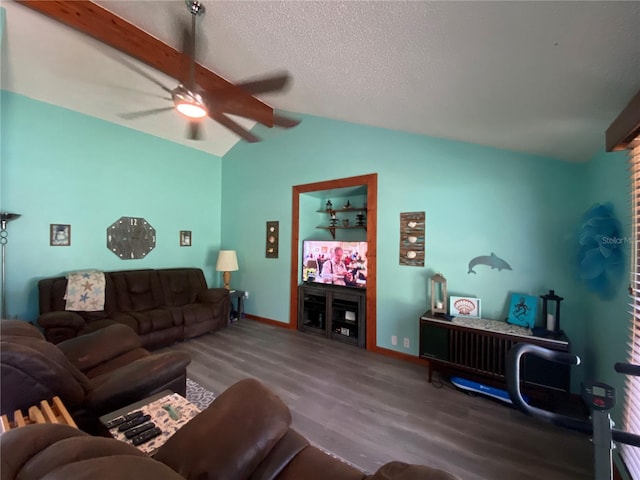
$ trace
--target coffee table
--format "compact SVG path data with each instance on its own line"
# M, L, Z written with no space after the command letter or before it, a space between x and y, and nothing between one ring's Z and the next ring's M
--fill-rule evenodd
M112 437L133 445L131 440L126 438L124 432L118 431L118 427L108 429L105 425L113 419L139 410L151 416L150 420L163 432L158 436L135 447L152 456L175 432L187 423L201 411L197 407L179 394L166 390L105 415L99 418L104 430ZM178 418L174 419L164 407L170 405L178 414Z

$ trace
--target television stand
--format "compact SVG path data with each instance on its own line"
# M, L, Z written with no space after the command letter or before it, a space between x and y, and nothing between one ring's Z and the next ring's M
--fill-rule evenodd
M320 284L305 284L298 286L298 331L314 334L357 346L361 348L366 348L366 318L365 313L366 291L362 289Z

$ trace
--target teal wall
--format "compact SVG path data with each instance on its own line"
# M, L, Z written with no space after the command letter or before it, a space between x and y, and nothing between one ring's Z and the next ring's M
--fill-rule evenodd
M506 317L510 293L517 292L539 295L553 289L567 299L562 303L562 326L571 338L578 353L584 352L586 307L573 271L579 220L587 205L586 179L587 169L584 164L575 164L485 147L306 116L300 126L288 131L255 130L267 140L258 144L238 143L223 159L223 202L222 225L223 245L238 250L241 264L234 276L236 286L253 292L246 306L248 312L279 321L287 321L289 317L289 283L292 186L371 173L378 173L378 339L378 346L416 355L418 351L418 318L428 307L428 279L436 271L446 275L450 295L472 295L483 299L483 317L501 319ZM399 214L413 211L426 211L426 260L424 268L399 266ZM280 220L280 259L264 259L264 230L266 220ZM467 274L471 258L495 253L510 263L513 271L500 271L478 266L476 275ZM391 335L410 338L410 349L391 345ZM315 217L315 204L308 213Z
M613 416L619 424L623 402L622 395L624 384L624 376L614 373L613 363L626 361L627 350L626 345L629 332L630 318L628 311L629 298L627 288L629 281L629 262L627 262L625 274L617 284L617 294L611 298L604 299L592 293L585 293L584 297L589 300L586 321L586 344L583 366L586 376L615 386L618 393L618 401ZM630 183L626 152L605 153L601 152L591 159L587 166L589 182L589 205L607 203L613 204L615 214L623 226L623 244L627 259L631 252L631 229L630 220L631 216Z
M3 210L21 213L23 217L10 223L7 251L8 315L33 320L37 317L37 279L85 268L111 270L150 267L193 266L203 268L210 286L221 285L213 266L219 248L237 249L241 269L233 274L232 286L250 291L246 312L281 322L288 321L292 207L292 186L371 173L378 173L378 346L414 355L418 352L418 317L429 307L428 279L436 270L446 275L450 294L473 295L483 299L483 317L504 319L512 291L539 295L553 288L566 299L562 304L562 326L572 339L574 351L586 359L584 369L574 377L574 386L583 374L604 377L625 343L624 287L615 300L602 301L583 287L576 275L577 234L582 214L594 203L613 201L623 224L629 215L624 154L601 154L583 165L480 146L306 116L301 125L289 131L255 128L266 140L257 144L238 143L223 159L78 113L2 91L0 193ZM158 245L145 259L122 261L106 249L106 227L121 216L143 216L157 229ZM426 212L426 263L424 268L399 266L399 213L414 211ZM314 228L326 199L303 196L301 206L304 238L326 238L326 232ZM475 275L467 273L470 259L493 252L508 261L514 270L499 272L480 265ZM280 220L279 259L265 259L265 221ZM72 246L49 247L49 223L72 224ZM178 247L178 230L193 230L193 247ZM409 337L411 348L391 345L390 336Z
M5 38L6 32L5 28L6 16L6 10L2 7L0 7L0 58L5 60L6 56L5 50L6 46ZM2 159L0 156L0 211L3 211L3 203L2 176L2 170L1 165ZM0 137L0 151L1 153L3 139L1 134ZM2 104L0 101L0 120L2 113ZM2 130L2 125L0 125L0 134ZM0 70L0 74L2 73Z
M32 320L36 319L38 306L36 283L41 278L63 274L72 270L92 268L112 270L164 267L202 267L210 285L220 285L214 270L216 255L220 247L221 175L221 158L107 122L2 90L1 133L2 210L22 214L20 218L8 223L9 241L7 245L7 315ZM144 259L123 261L106 248L106 228L122 216L145 217L156 230L157 247ZM71 247L49 247L49 227L51 223L71 224ZM192 247L179 247L179 230L192 230Z

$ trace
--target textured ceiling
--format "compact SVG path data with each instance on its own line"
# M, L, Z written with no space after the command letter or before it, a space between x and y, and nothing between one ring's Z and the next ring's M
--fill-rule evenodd
M293 76L293 84L286 93L259 97L277 109L491 146L575 161L586 161L604 145L604 130L640 88L640 2L572 2L350 1L203 1L208 11L198 19L198 62L234 83L286 68ZM117 114L167 105L159 88L114 60L111 50L22 6L4 1L8 17L3 45L2 88L17 92L192 146L222 156L239 139L212 121L208 122L203 142L184 140L185 123L174 111L126 122ZM175 48L180 48L177 19L190 18L183 1L129 1L96 2ZM171 88L178 82L150 69L149 71Z

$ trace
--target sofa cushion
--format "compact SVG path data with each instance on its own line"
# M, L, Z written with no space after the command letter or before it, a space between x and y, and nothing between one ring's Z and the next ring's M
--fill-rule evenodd
M118 310L122 312L134 312L147 311L163 305L164 301L161 287L156 271L148 269L146 270L138 270L114 272L108 273L112 280L113 280Z
M195 268L177 268L175 269L167 269L157 270L164 294L165 302L166 306L181 306L195 302L197 293L207 289L207 285L202 270Z

